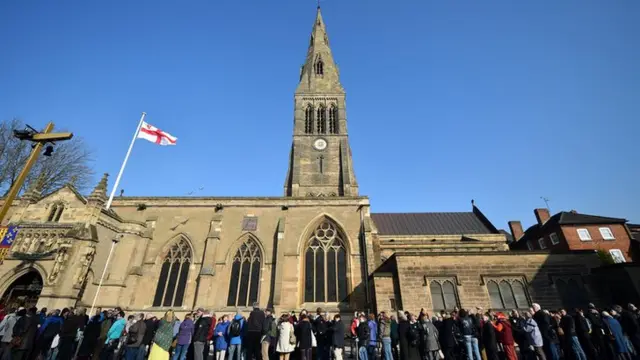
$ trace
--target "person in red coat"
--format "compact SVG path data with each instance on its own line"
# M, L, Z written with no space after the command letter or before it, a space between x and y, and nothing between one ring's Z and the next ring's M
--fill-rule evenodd
M497 332L497 337L499 342L503 345L505 356L507 360L518 360L518 358L515 350L514 341L511 324L503 313L498 313L496 322L494 326Z

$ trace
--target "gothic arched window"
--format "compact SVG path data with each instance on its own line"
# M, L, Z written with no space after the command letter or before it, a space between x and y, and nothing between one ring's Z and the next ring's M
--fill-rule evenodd
M312 105L308 105L306 109L305 110L305 134L309 134L313 133L314 123L313 125L314 115L314 109Z
M455 286L453 282L449 280L440 281L432 280L429 285L432 301L434 311L435 310L453 310L458 304L457 296Z
M157 287L153 302L153 306L175 307L182 306L189 270L192 260L191 248L185 239L181 239L177 243L173 245L164 260L161 269Z
M47 222L57 222L60 220L62 213L64 210L64 205L59 203L57 203L52 205L48 218Z
M525 286L521 280L513 280L509 281L505 280L491 280L487 282L487 291L488 289L492 309L520 309L527 308L530 306Z
M237 251L233 259L227 305L234 306L247 307L258 301L260 276L262 261L262 256L260 248L257 242L254 238L249 237L240 247Z
M321 134L325 134L326 132L326 108L322 105L318 107L316 119L317 119L317 133Z
M345 299L347 295L347 256L343 241L336 227L332 222L325 220L314 231L309 241L309 245L305 253L305 272L304 301L313 303L334 302L339 302Z
M336 106L332 104L331 106L330 106L328 118L329 116L329 133L334 134L338 134L339 130L338 129L338 111Z
M323 75L323 63L321 59L319 59L315 62L314 67L316 76L317 75Z

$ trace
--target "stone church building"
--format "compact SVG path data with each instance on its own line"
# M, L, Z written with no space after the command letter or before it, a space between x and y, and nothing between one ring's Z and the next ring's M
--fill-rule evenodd
M472 202L469 211L453 213L374 213L368 198L359 193L348 137L345 95L321 13L318 9L294 98L295 103L293 137L282 197L117 197L109 211L105 210L108 182L106 174L88 196L79 193L71 183L49 194L42 194L35 184L11 208L8 224L19 226L18 237L0 269L0 293L5 306L35 304L39 307L91 306L112 247L113 251L96 303L100 308L119 306L130 312L186 311L198 306L219 312L246 311L254 302L283 311L323 308L330 312L362 310L436 310L478 306L499 309L528 308L534 301L548 307L571 306L598 299L598 289L590 270L601 263L593 251L553 254L547 251L510 252L505 234L497 229Z

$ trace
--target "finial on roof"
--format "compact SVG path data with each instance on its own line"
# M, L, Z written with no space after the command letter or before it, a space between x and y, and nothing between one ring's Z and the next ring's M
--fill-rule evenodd
M107 182L109 174L108 173L104 173L101 179L92 192L89 196L89 200L96 201L94 202L102 203L106 202L107 198Z
M475 202L473 198L471 201L472 206L475 206Z
M67 184L71 186L75 187L77 182L78 178L76 175L72 175L70 179Z

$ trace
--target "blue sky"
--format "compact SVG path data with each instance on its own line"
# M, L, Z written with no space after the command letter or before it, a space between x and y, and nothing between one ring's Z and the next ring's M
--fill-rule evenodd
M552 212L568 210L627 218L640 223L640 21L640 1L569 0L557 1L323 0L323 16L348 97L348 127L360 192L371 198L373 212L469 211L471 198L499 228L514 219L529 225L535 221L532 209L544 205L540 197L549 197ZM140 141L136 145L120 186L127 195L179 195L236 196L281 196L292 133L293 96L315 14L315 1L75 1L0 1L0 120L17 117L40 127L50 120L87 140L95 154L96 175L109 171L114 180L142 110L148 113L147 121L180 138L177 147L160 147Z

